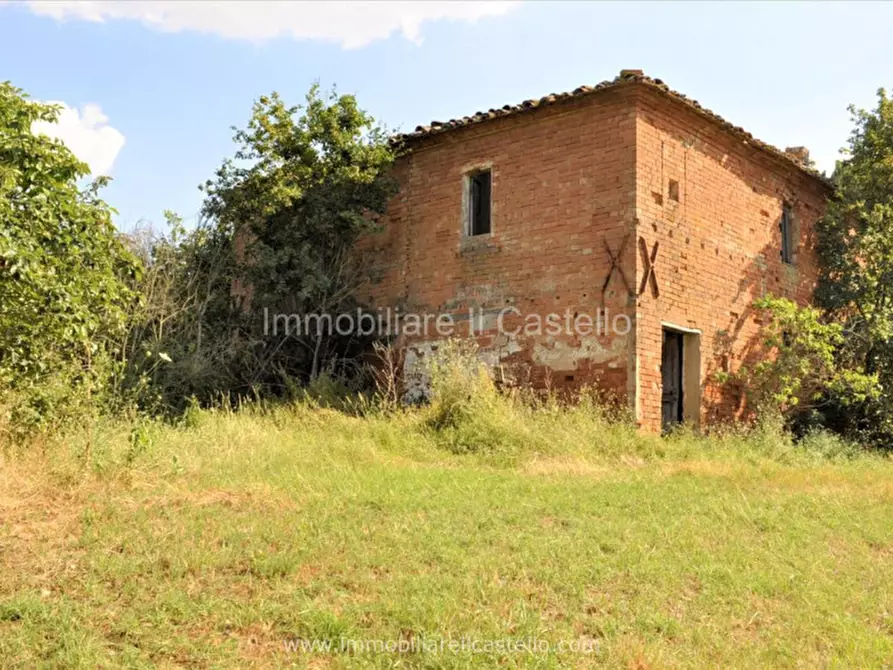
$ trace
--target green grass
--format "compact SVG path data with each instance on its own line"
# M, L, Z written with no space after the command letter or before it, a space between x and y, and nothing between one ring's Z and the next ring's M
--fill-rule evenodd
M188 426L110 423L62 443L0 459L0 664L4 667L445 667L607 667L884 665L893 657L893 461L877 456L859 455L825 436L797 446L772 431L700 438L685 434L662 440L607 421L593 408L528 410L508 402L473 411L449 427L433 431L426 411L359 417L300 404L266 411L192 412ZM416 642L416 647L448 640L476 640L477 651L431 653L329 653L285 650L286 641L298 638L339 644L342 639ZM486 648L506 640L538 640L536 654ZM560 644L586 647L589 653L559 648Z

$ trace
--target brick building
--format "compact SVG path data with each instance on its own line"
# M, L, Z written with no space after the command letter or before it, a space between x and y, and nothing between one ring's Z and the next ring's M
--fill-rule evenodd
M634 408L639 423L648 430L682 420L701 424L742 411L742 392L713 380L717 370L731 371L758 354L758 318L749 305L764 292L809 301L817 271L812 248L813 228L830 189L826 181L809 168L803 148L781 151L759 141L693 101L637 71L627 69L612 81L418 129L402 137L408 150L395 167L401 190L391 204L384 232L369 242L378 269L368 292L370 301L414 313L453 315L459 335L475 337L498 376L523 384L558 389L594 385L618 394ZM409 365L443 339L427 331L406 338ZM537 332L534 316L561 314L563 327L572 318L575 328Z

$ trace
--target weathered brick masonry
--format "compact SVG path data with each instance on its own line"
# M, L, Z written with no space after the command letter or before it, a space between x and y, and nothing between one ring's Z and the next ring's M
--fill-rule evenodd
M639 71L626 71L611 82L425 128L403 137L410 150L395 167L401 190L390 206L384 232L367 241L367 250L376 255L378 271L367 296L374 305L398 307L405 312L453 314L463 335L469 334L469 310L475 310L474 336L499 375L539 387L565 388L593 384L621 396L634 407L640 424L651 430L660 427L662 406L662 344L665 329L683 337L684 418L699 423L741 411L741 394L712 382L715 371L736 369L749 356L757 356L758 324L749 304L766 291L808 302L815 284L812 227L822 211L828 185L791 156L765 145ZM606 315L608 327L619 314L630 318L634 328L625 334L603 327L592 333L514 334L526 314ZM490 235L467 236L467 175L488 168L492 175ZM791 209L796 242L793 263L782 262L780 221L785 204ZM438 341L430 336L408 340L411 352L422 355ZM496 315L505 314L500 333Z

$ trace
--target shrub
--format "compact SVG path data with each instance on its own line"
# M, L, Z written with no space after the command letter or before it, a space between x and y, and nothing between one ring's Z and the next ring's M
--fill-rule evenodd
M129 286L141 268L138 261L123 244L111 220L111 209L99 196L99 189L108 181L101 177L85 188L80 185L90 170L60 142L32 130L57 119L59 107L31 101L26 94L7 83L0 83L0 404L7 406L7 420L14 434L51 429L59 423L77 416L80 405L102 399L125 331L126 310L136 297Z
M450 450L457 453L508 451L515 452L530 447L537 435L533 427L523 416L531 414L516 396L501 394L497 389L485 364L479 359L477 346L473 342L457 339L448 341L431 354L425 362L424 367L429 387L429 405L424 410L426 426L433 431L436 440Z
M813 429L808 432L797 442L797 446L807 454L818 460L830 460L851 459L856 457L860 450L859 446L839 435L825 429Z
M813 307L800 307L791 300L770 295L754 301L754 307L764 313L768 321L763 330L764 359L755 364L741 369L737 376L747 384L753 403L760 413L778 414L790 421L828 403L832 397L843 403L860 403L878 393L876 376L864 374L841 367L835 356L845 340L841 324L826 321L820 311Z
M472 342L457 339L448 341L431 354L425 362L425 372L428 379L430 399L430 406L428 412L428 423L435 429L455 428L470 418L477 411L485 409L493 404L496 394L496 388L485 365L479 360L477 346Z
M594 449L611 453L626 449L653 448L653 440L635 440L635 430L628 420L628 411L618 408L595 390L585 390L573 398L560 398L555 394L538 395L530 390L499 391L491 377L488 367L480 361L476 344L463 340L449 340L431 355L424 364L429 386L429 405L423 409L424 422L436 441L455 453L485 453L503 460L513 460L524 454L577 453Z

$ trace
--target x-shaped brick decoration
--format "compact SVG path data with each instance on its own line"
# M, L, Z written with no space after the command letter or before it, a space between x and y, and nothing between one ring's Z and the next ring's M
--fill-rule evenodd
M628 292L629 293L633 292L623 270L620 260L628 240L629 235L626 235L622 241L616 253L613 251L605 238L603 238L603 243L609 256L611 262L611 266L608 273L601 290L602 296L604 296L613 274L616 270Z
M647 243L643 237L639 237L639 245L643 260L645 272L639 290L639 295L643 294L648 283L650 282L654 298L659 297L660 293L659 287L654 267L655 267L657 255L659 250L659 241L655 241L649 256Z

